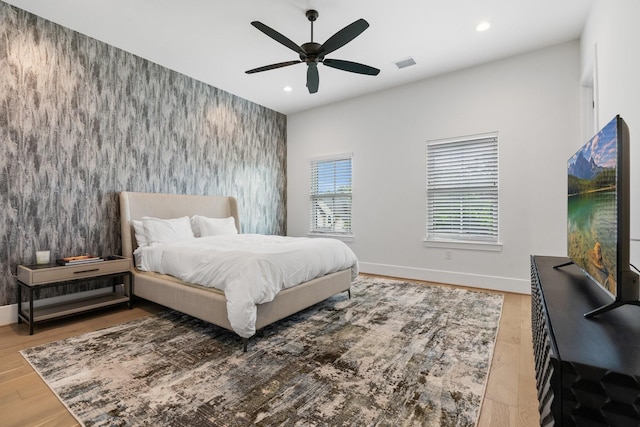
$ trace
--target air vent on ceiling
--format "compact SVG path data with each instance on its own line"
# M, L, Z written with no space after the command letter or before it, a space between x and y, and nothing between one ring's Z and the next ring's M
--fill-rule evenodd
M399 61L394 64L400 69L415 65L416 63L414 59L410 57Z

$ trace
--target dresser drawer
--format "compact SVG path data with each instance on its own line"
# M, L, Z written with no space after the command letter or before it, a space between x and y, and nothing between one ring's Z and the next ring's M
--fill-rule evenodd
M18 280L26 284L31 286L72 280L126 272L131 269L131 264L129 258L119 258L119 259L100 261L102 262L89 263L71 266L50 266L47 268L36 268L32 266L18 266Z

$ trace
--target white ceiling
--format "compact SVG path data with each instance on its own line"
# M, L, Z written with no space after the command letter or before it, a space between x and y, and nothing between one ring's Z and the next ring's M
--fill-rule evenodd
M593 0L233 0L4 0L8 3L62 25L249 100L285 114L289 114L517 54L579 38ZM281 45L250 25L251 21L258 20L299 44L310 41L310 25L304 13L307 9L318 9L319 17L314 26L314 41L321 43L343 27L360 18L366 19L370 25L360 36L326 57L363 63L381 69L379 76L358 75L319 65L320 85L318 93L310 95L306 88L306 66L301 64L249 75L243 71L265 65L298 59L296 53ZM409 57L415 58L416 66L398 69L394 63ZM476 32L475 26L483 20L491 21L491 29L482 33ZM294 89L289 94L282 90L288 84Z

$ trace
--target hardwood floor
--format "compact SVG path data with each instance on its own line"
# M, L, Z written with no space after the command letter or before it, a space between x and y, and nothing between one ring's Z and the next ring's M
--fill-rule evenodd
M20 350L124 322L160 311L162 307L149 303L137 303L134 309L111 309L37 325L34 335L28 335L28 326L15 324L0 327L0 426L57 426L66 427L79 425L73 417L20 354ZM504 293L504 306L484 401L477 427L520 427L539 426L533 357L531 344L530 297L526 295Z
M479 420L478 427L497 427L508 426L519 427L540 426L532 344L530 295L525 295L505 293L503 310L491 368L484 400Z

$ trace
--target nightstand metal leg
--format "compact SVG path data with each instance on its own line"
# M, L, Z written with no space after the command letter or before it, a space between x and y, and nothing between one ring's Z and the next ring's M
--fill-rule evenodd
M22 287L20 283L18 281L17 288L17 293L18 301L17 299L18 305L18 324L22 324L21 312L22 314Z
M33 295L33 291L34 293L33 287L29 287L29 327L30 335L33 335L33 331L34 327L33 322L34 322Z
M133 299L134 297L133 292L134 282L134 278L133 274L129 271L127 278L128 276L128 282L127 280L128 285L129 286L125 285L125 291L128 292L129 300L128 305L131 310L133 307Z

